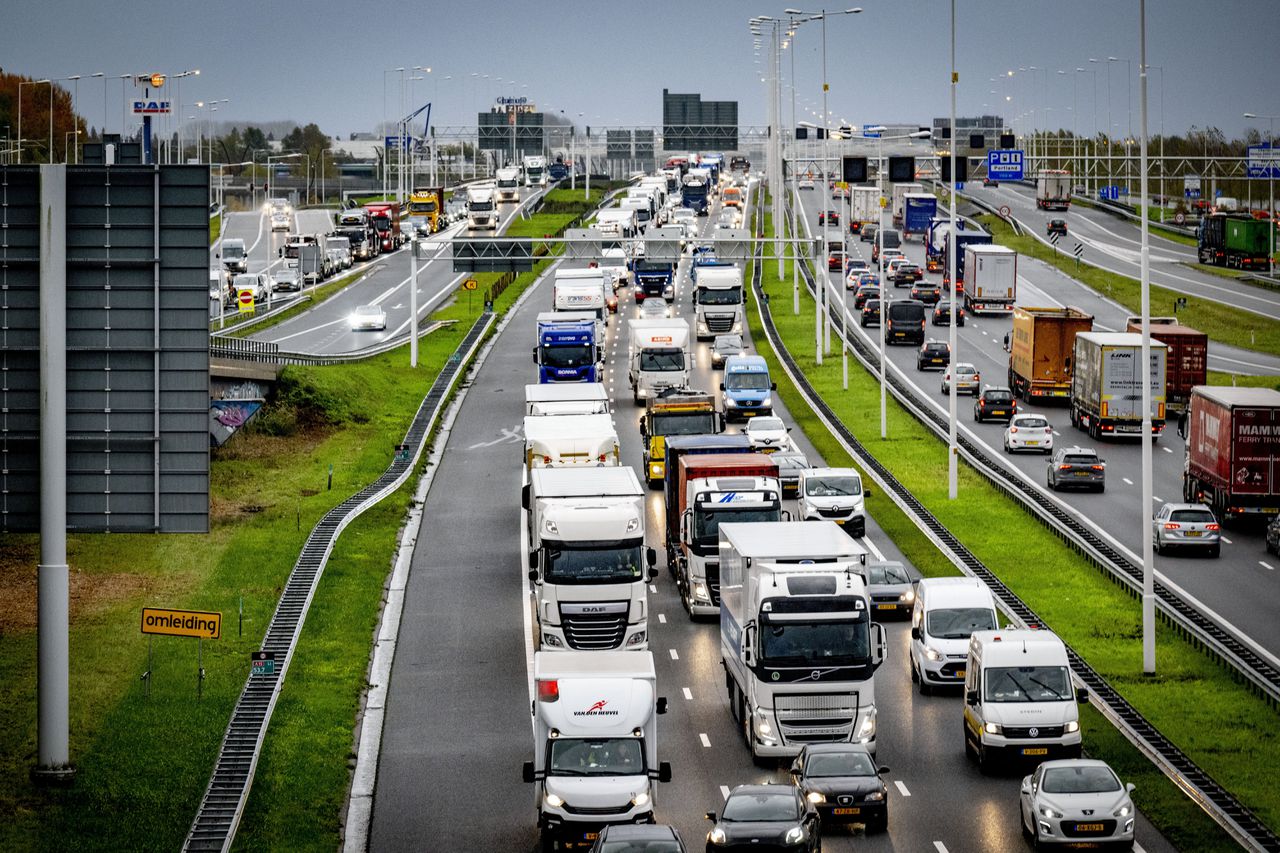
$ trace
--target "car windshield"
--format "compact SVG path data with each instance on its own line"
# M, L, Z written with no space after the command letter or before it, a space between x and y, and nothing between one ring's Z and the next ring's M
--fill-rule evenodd
M768 374L761 372L732 372L725 376L726 390L769 390L770 382Z
M239 245L231 245L224 242L223 251L224 258L237 259L244 257L245 253L244 247Z
M642 839L625 839L627 840L612 841L606 840L601 844L600 853L683 853L683 848L678 841L671 839L656 840Z
M1170 520L1175 522L1192 523L1215 523L1216 519L1212 512L1204 510L1188 509L1184 510L1175 510L1170 513Z
M994 612L987 608L949 608L928 610L926 620L926 631L929 636L940 639L966 639L976 630L993 630L997 628Z
M596 544L577 544L557 548L547 547L546 581L550 583L584 584L599 583L625 583L640 579L642 575L642 552L639 544L625 547L600 547Z
M796 821L801 816L797 796L789 790L775 792L757 792L732 794L726 802L722 815L722 820L745 822L770 821Z
M742 290L736 287L723 289L711 289L699 288L697 292L697 303L704 305L734 305L742 303Z
M658 414L652 418L651 435L665 436L713 434L716 430L716 420L714 412L696 412L698 413Z
M551 367L564 368L571 368L583 366L591 363L594 359L594 348L589 345L574 344L565 346L553 346L545 345L541 347L541 364Z
M834 777L873 776L877 775L875 765L869 755L863 752L826 752L809 755L804 767L804 775L809 778Z
M719 542L718 533L720 525L726 523L739 523L772 522L780 520L780 510L775 507L756 507L758 508L710 509L697 509L694 514L694 537L696 545L715 547Z
M1046 793L1068 794L1115 792L1121 789L1120 781L1108 767L1093 765L1085 766L1053 767L1045 770L1040 788Z
M1028 428L1043 428L1048 426L1047 420L1040 417L1026 417L1015 420L1014 426Z
M805 482L805 494L812 497L831 497L854 496L861 494L861 487L860 478L853 476L839 475L808 477Z
M646 372L659 372L682 371L685 367L684 351L677 349L646 349L641 351L639 369Z
M781 431L785 430L785 426L783 422L780 418L772 417L757 417L748 424L747 430L749 433L754 432L760 432Z
M547 770L550 775L567 776L612 776L645 774L643 740L626 736L626 738L559 738L550 740Z
M867 565L868 583L878 585L894 585L907 584L911 582L910 577L906 570L900 563L873 563Z
M356 315L364 317L375 317L381 315L381 309L375 306L363 306L356 309Z
M803 622L771 622L760 625L760 665L767 669L773 667L802 667L847 666L865 663L869 653L869 635L868 622L864 619L850 619L838 621Z
M714 340L713 347L718 350L741 350L743 345L742 340L740 336L720 336Z
M1021 667L997 667L989 669L986 674L986 701L996 703L1013 702L1063 701L1072 697L1067 666L1025 666Z

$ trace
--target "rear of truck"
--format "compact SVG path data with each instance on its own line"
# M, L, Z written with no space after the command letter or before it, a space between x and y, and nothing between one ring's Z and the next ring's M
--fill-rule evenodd
M1280 393L1273 389L1199 386L1192 392L1189 409L1187 448L1184 471L1184 500L1207 503L1221 520L1237 517L1256 517L1280 514Z
M1009 385L1016 395L1027 401L1042 399L1068 399L1071 393L1072 360L1076 334L1092 331L1093 316L1075 308L1015 307L1013 315L1009 372Z

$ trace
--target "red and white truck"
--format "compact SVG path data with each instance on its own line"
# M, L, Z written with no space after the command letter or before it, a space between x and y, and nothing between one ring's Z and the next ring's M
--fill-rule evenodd
M1280 514L1280 392L1266 388L1199 386L1193 389L1190 399L1183 488L1184 500L1207 503L1221 520L1236 517Z
M368 212L382 252L392 251L400 246L403 242L403 237L401 231L401 212L399 203L371 203L363 206Z

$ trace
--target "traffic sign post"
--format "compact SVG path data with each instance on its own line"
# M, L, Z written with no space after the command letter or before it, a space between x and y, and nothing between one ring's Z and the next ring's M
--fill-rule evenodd
M994 149L988 152L987 171L988 177L994 180L1024 180L1024 151L1017 149Z
M1077 272L1079 270L1080 262L1083 250L1083 244L1078 242L1074 245L1072 253L1075 259Z
M472 277L463 282L463 288L467 291L468 301L468 313L470 313L472 306L472 294L478 287L478 281Z
M197 699L202 698L202 686L206 675L202 663L203 639L216 639L220 637L222 616L221 612L193 611L143 607L141 615L141 633L148 635L148 666L141 678L146 684L146 696L150 696L150 683L153 670L152 661L152 637L156 635L196 638L198 642L197 661Z
M261 677L273 675L275 671L275 653L268 651L256 651L251 654L251 677Z
M254 288L250 287L241 287L237 289L237 298L238 312L242 314L249 314L254 313L255 309Z

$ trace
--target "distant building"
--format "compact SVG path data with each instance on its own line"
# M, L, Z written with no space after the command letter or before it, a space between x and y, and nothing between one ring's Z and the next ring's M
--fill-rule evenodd
M666 151L736 151L738 147L738 101L703 101L700 94L676 94L663 89L663 130L662 149Z
M1004 119L999 115L984 115L975 117L956 117L956 134L963 148L969 146L971 135L979 134L983 135L984 149L999 149L999 136L1007 131ZM950 117L934 118L932 130L934 143L944 141L944 135L950 127Z

